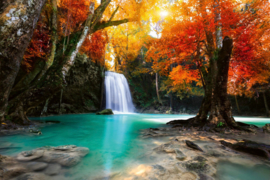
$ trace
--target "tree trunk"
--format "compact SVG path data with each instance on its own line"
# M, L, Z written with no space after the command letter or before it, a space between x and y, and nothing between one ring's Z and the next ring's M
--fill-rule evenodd
M162 103L160 99L159 93L158 82L158 73L155 74L156 78L156 92L158 100L158 101L161 105Z
M44 107L40 115L41 116L42 116L46 114L47 114L48 107L49 101L50 98L48 98L45 103Z
M223 41L223 45L219 53L217 58L211 59L210 66L207 83L206 82L205 96L202 102L199 112L196 117L190 119L190 124L193 126L202 126L203 128L210 129L220 126L229 127L239 129L243 129L238 126L232 116L231 108L231 104L228 98L227 91L227 87L229 66L230 58L233 46L233 41L229 37L225 37ZM209 117L207 116L209 113Z
M63 89L61 89L60 97L59 106L59 112L57 113L62 114L61 109L62 99L63 93Z
M241 111L238 103L237 96L235 94L235 98L237 109L239 114L241 114Z
M21 91L22 89L26 89L30 87L28 86L34 85L41 79L46 72L51 66L53 64L56 50L57 38L57 0L52 0L52 10L53 8L51 19L51 43L52 43L51 48L50 55L48 59L44 62L44 60L39 60L41 61L37 62L34 68L31 72L27 74L22 78L20 80L18 83L16 83L12 90L13 91Z
M100 100L101 98L100 103L100 110L102 110L103 106L102 108L103 103L104 95L103 97L104 92L104 88L105 74L105 68L103 68L101 72L102 74L101 90L101 96ZM105 67L105 64L104 65Z
M266 111L267 117L269 117L269 113L270 114L268 106L267 101L265 94L265 92L263 92L263 97Z
M14 111L9 115L12 120L12 122L17 123L15 124L27 125L31 124L31 121L27 118L26 113L24 110L23 102L22 101L20 102L16 105L15 111Z
M33 1L21 0L14 0L11 4L9 0L4 0L1 2L0 13L0 27L1 25L0 34L0 90L0 121L3 121L6 109L8 102L9 95L15 79L19 70L22 58L27 47L31 39L37 22L41 12L43 6L46 0L37 0Z

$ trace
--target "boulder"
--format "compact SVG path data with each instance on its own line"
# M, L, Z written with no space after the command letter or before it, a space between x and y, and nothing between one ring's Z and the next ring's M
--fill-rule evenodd
M52 148L45 150L43 157L39 160L49 163L57 163L63 166L73 166L77 164L81 159L81 157L83 157L87 154L89 153L89 149L84 147L77 147L73 145L69 145L67 146L59 146L55 148Z
M98 115L113 115L114 114L112 110L110 109L105 109L101 111L96 113Z

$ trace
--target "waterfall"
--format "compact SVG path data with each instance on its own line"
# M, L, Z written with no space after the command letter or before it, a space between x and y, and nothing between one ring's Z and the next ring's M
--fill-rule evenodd
M112 109L113 111L126 112L134 112L135 108L133 104L131 95L129 87L127 80L123 74L116 73L114 72L106 71L105 74L105 84L106 104L106 109Z

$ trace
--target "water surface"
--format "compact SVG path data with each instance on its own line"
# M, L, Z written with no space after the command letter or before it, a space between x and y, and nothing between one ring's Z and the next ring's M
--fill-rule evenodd
M79 146L88 147L90 150L90 154L85 157L81 163L65 174L67 178L72 177L72 178L105 176L113 172L117 172L130 165L144 163L141 157L147 150L152 150L154 142L150 139L143 139L139 138L140 130L152 127L153 128L164 126L166 122L176 119L186 119L192 117L191 115L175 115L153 114L122 114L108 115L81 114L77 115L68 115L54 116L39 118L30 118L34 120L58 120L62 123L49 125L41 128L43 134L40 136L33 135L28 133L17 135L4 136L0 138L0 154L9 155L14 155L22 151L29 150L44 146L55 146L72 144ZM264 125L266 123L270 123L270 119L262 118L235 118L241 121L250 123L254 123L260 126ZM5 148L6 145L12 148ZM161 138L156 138L157 142Z

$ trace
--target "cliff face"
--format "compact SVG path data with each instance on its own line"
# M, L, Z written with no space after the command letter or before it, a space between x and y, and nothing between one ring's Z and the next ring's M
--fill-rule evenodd
M90 59L83 55L77 55L75 63L70 70L68 75L66 76L66 80L67 84L62 91L56 94L51 98L44 103L37 107L27 114L29 116L52 115L59 114L82 113L88 113L98 111L100 106L101 90L102 75L100 66L99 66L94 63Z

